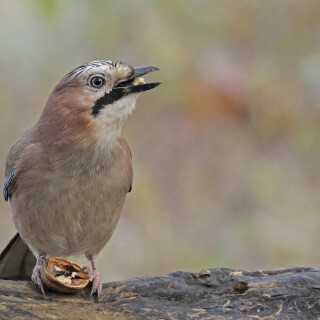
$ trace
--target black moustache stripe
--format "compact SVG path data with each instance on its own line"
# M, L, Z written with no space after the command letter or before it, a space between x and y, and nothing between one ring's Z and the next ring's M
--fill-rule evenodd
M111 104L125 96L135 93L137 93L149 90L156 87L161 83L159 82L153 82L155 83L150 83L144 84L134 85L126 87L114 87L113 90L108 93L107 92L104 96L97 100L95 104L92 109L91 114L95 117L99 114L100 110L106 106Z
M124 91L118 90L120 91L113 90L108 93L107 93L102 97L97 100L92 108L91 114L95 117L99 114L100 110L104 108L107 105L109 105L120 99L125 95L126 95L126 92Z

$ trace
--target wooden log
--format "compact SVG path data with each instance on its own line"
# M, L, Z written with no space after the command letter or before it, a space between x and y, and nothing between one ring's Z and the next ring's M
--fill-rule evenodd
M268 271L247 271L224 268L215 268L203 270L198 273L194 273L187 271L177 271L164 276L145 276L118 282L104 283L102 295L99 301L89 296L90 287L75 295L56 293L47 291L47 296L43 297L34 284L29 281L22 281L0 280L0 319L184 319L215 319L219 320L230 319L320 319L320 270L309 268L298 267L287 269L280 269Z

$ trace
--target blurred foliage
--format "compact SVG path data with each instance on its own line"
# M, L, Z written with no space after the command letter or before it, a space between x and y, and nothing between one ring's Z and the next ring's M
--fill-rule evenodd
M123 215L114 235L98 261L105 280L121 278L144 274L161 274L177 269L193 269L217 266L240 268L266 268L299 265L319 266L320 254L317 246L319 242L320 180L320 115L319 111L320 83L319 0L252 1L248 0L204 1L169 1L143 0L137 1L13 0L1 3L0 20L0 93L1 167L11 146L19 135L36 121L53 86L65 73L82 63L97 59L123 60L133 65L156 65L162 70L147 77L164 82L160 87L142 97L133 116L127 121L123 133L132 149L135 171L134 191L128 195ZM1 201L0 245L2 249L15 232L7 204Z

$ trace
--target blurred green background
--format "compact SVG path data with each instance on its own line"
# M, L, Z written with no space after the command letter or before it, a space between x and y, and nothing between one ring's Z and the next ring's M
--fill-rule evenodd
M219 266L256 269L305 265L320 267L320 214L320 38L320 0L274 0L264 1L238 0L230 1L197 0L84 1L12 0L2 2L0 13L0 136L1 168L13 143L25 130L36 122L52 89L64 74L83 63L96 59L121 60L134 66L155 65L162 70L148 76L148 80L163 81L160 87L143 95L132 117L126 122L123 134L132 149L135 173L133 192L129 194L117 229L97 261L105 281L147 274L164 274L177 269L198 270L202 268ZM15 233L8 205L0 200L0 246L1 250Z

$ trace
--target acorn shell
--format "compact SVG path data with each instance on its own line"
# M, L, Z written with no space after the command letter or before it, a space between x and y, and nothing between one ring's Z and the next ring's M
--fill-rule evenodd
M83 289L89 284L90 280L90 276L88 270L83 270L79 272L81 266L69 260L57 257L50 257L47 262L41 270L41 278L43 282L46 286L54 291L65 293L75 293L79 292Z

